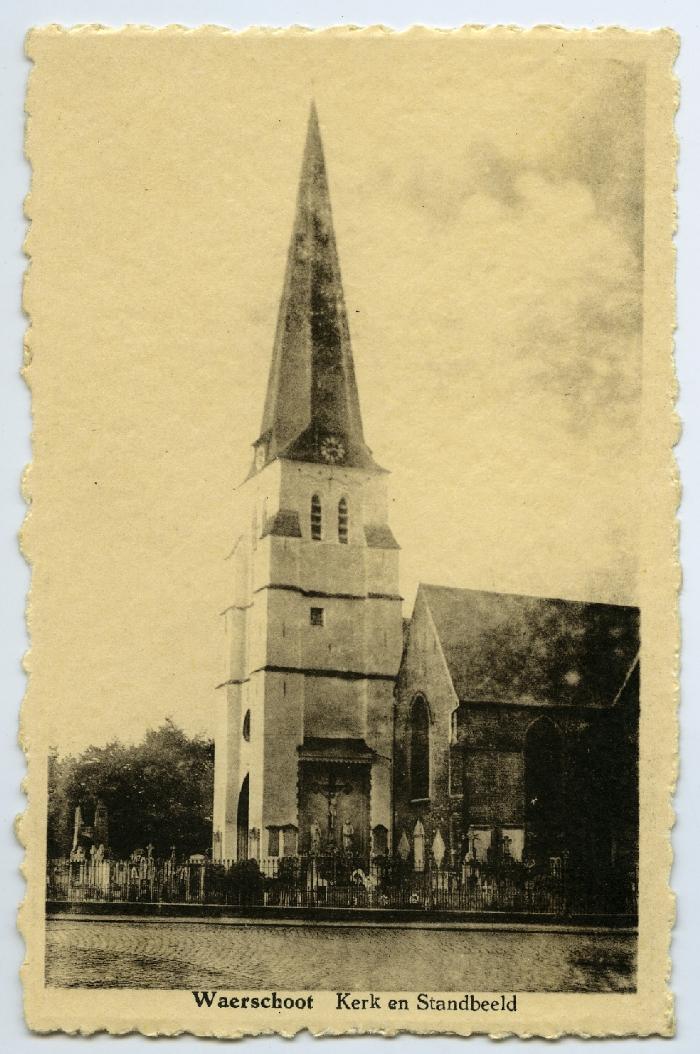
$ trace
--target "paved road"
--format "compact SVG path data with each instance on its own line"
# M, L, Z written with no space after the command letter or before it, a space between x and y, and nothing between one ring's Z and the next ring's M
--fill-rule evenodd
M48 985L66 987L206 988L235 989L336 989L414 991L634 991L636 938L632 934L393 929L329 926L300 926L164 921L107 921L52 919L47 921L46 976Z

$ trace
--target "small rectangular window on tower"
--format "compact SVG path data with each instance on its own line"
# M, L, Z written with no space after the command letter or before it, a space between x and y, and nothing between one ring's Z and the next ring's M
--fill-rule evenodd
M310 624L313 626L324 626L324 609L319 607L310 607Z

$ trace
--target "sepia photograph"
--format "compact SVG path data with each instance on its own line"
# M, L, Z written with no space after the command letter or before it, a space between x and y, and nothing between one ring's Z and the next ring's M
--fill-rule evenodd
M44 999L78 1012L71 992L91 997L97 1021L102 990L178 993L189 1016L237 1006L312 1014L314 994L328 996L334 1031L363 1026L362 1011L499 1012L511 1032L528 995L619 996L662 1017L665 901L658 901L659 933L642 956L639 913L666 889L666 820L641 789L671 770L658 716L673 690L675 579L663 562L671 551L674 492L657 489L671 451L666 435L663 341L647 351L659 265L650 266L649 159L673 133L650 90L669 76L674 37L617 33L332 34L66 30L51 26L30 34L27 148L35 170L30 206L27 375L35 405L35 459L24 545L34 566L26 734L35 774L30 809Z

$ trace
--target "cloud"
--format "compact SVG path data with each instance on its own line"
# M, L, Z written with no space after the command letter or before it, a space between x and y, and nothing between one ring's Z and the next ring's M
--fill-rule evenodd
M431 362L432 385L450 384L450 370L462 364L477 381L506 388L529 386L548 398L548 409L566 428L589 429L612 414L631 420L639 397L641 325L641 267L633 245L616 219L602 214L592 189L581 180L553 178L532 168L524 168L482 148L472 169L458 179L435 173L428 179L433 189L419 206L414 180L407 191L414 204L411 221L401 229L395 279L389 272L381 293L385 298L397 295L408 308L412 341L427 349L439 343L441 369ZM416 261L407 286L405 259ZM387 318L400 317L401 309L397 302Z
M382 200L365 219L371 234L356 257L364 272L382 279L364 290L357 347L370 346L361 385L367 435L381 438L380 461L395 470L395 529L404 547L402 564L407 596L417 579L629 603L635 596L639 510L637 419L641 380L642 267L628 224L606 206L588 181L502 156L484 146L475 163L459 170L433 161L407 182L397 205ZM449 510L462 489L468 494L467 516L450 517ZM431 545L435 523L440 523L440 546Z
M514 319L514 343L517 355L527 362L540 384L565 401L562 405L563 419L579 428L587 427L596 415L633 415L640 393L641 307L641 271L634 249L622 236L618 225L600 215L591 191L580 182L555 183L542 176L528 174L516 181L523 201L517 215L507 218L498 232L502 252L511 244L511 263L515 261L518 277L512 275L513 296L520 298L520 313Z

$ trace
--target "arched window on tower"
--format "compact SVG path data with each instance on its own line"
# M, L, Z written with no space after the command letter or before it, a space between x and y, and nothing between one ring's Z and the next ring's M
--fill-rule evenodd
M322 536L322 510L320 497L315 493L311 499L311 509L310 518L311 536L312 540L321 540Z
M348 544L348 528L349 524L348 503L346 498L342 497L339 502L338 507L338 538L340 543Z
M430 716L427 702L423 696L419 695L413 701L410 718L411 723L410 746L410 786L412 799L429 799L430 735Z

